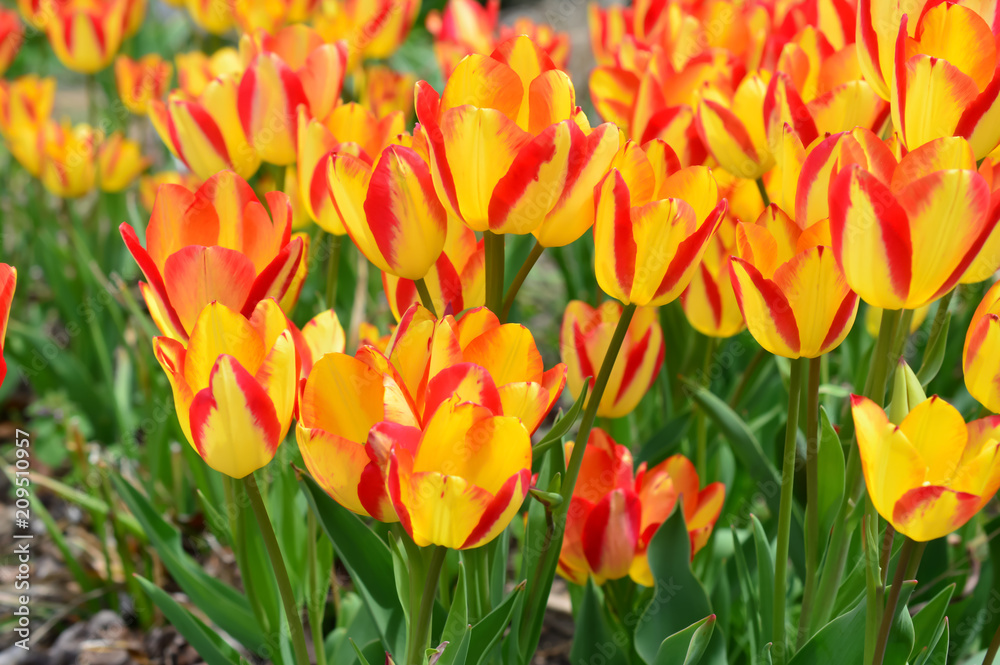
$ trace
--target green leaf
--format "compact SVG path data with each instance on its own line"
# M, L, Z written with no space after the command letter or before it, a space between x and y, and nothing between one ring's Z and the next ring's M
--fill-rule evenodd
M498 642L506 630L518 598L523 594L525 587L525 582L520 582L498 606L472 627L470 641L468 658L465 665L480 665Z
M697 665L708 646L716 624L716 615L711 615L666 638L661 645L655 661L655 665Z
M755 515L750 515L753 528L758 578L758 597L760 601L760 616L762 636L762 640L772 640L773 636L774 575L774 555L771 549L768 539L760 522Z
M648 548L648 559L655 582L651 602L645 607L635 632L635 650L645 662L651 664L655 662L664 638L688 627L695 621L713 614L708 596L704 588L691 571L690 560L690 542L682 510L674 510L673 514L658 528ZM726 663L725 640L720 629L713 632L706 656L705 663L722 665Z
M300 481L305 494L323 529L332 542L338 557L345 567L377 626L383 643L391 654L401 654L405 652L406 627L403 610L399 602L394 581L387 573L392 568L392 556L386 544L355 515L335 502L310 477L303 477Z
M589 382L585 382L580 394L574 403L567 412L560 417L556 419L553 425L537 444L533 448L533 454L536 455L554 445L561 443L563 437L567 435L579 416L584 406L589 388Z
M203 611L210 620L250 650L255 651L268 646L262 643L263 632L253 614L248 608L246 598L235 589L205 572L196 561L183 550L179 532L166 522L159 513L138 490L119 476L113 474L112 479L118 494L141 525L170 574L196 607Z
M865 602L863 598L855 607L848 612L836 618L818 631L792 658L788 665L815 665L821 663L860 663L864 660L865 618L866 620Z
M949 649L949 620L946 616L939 624L930 641L926 647L924 647L913 662L913 665L927 665L928 663L945 662ZM944 657L940 661L936 658L931 660L937 653L943 653Z
M467 596L465 566L459 561L458 570L458 576L451 607L445 622L441 637L442 642L457 643L462 641L464 635L469 632L468 613L468 600Z
M748 651L755 654L761 638L760 614L758 610L758 599L756 589L751 579L743 550L743 546L739 541L735 526L730 526L734 545L734 551L741 596L743 597L746 610Z
M926 388L931 381L936 377L943 363L945 353L946 349L951 318L951 314L949 311L945 316L944 322L937 337L931 341L931 346L925 349L922 363L917 373L917 377L922 386Z
M428 651L429 661L429 665L464 665L468 659L468 654L472 633L471 626L466 626L459 637L457 642L442 641L438 648Z
M832 426L825 409L820 406L820 432L818 456L819 480L817 490L818 498L819 531L820 535L819 552L825 551L826 542L842 503L845 489L845 460L839 436Z
M349 639L350 644L354 650L359 663L362 665L370 665L368 660L362 650L362 649L357 646L353 639ZM371 646L369 643L366 648Z
M256 516L252 510L242 481L225 479L232 484L234 495L236 533L234 534L236 551L243 557L241 562L238 557L244 589L261 627L269 635L282 625L282 603L279 593L276 580Z
M932 641L939 639L943 621L956 586L953 582L944 588L929 601L912 619L915 638L914 645L909 657L911 663L924 648L931 648Z
M906 607L910 597L917 583L917 580L909 580L902 583L890 630L883 663L887 665L906 665L910 653L914 645L914 629L911 617Z
M136 575L135 577L144 590L171 623L208 665L234 665L240 662L240 655L213 631L173 599L170 595L142 576Z
M670 420L647 440L640 448L634 459L636 465L646 462L649 467L653 467L669 457L679 446L686 436L692 417L691 411L687 411Z
M604 609L603 597L592 578L589 578L584 588L583 598L576 616L575 631L570 657L571 665L589 665L594 654L600 654L602 663L609 665L628 665L628 658L621 645L617 644L613 637L613 630L608 621Z
M207 519L207 524L209 529L222 544L232 546L233 540L233 536L230 530L229 522L216 507L215 503L209 499L201 489L196 489L196 495Z
M388 544L392 559L392 568L397 596L408 625L410 621L410 578L406 555L402 552L402 544L391 531L388 536Z

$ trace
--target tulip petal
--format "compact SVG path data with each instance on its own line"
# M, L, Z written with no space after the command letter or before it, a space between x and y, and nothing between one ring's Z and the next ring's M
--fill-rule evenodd
M759 344L772 353L790 358L799 358L800 336L794 313L786 297L774 282L763 277L752 264L737 257L730 257L730 266L732 285L741 311L748 328Z
M636 546L638 542L641 513L641 506L637 495L629 489L615 489L598 502L588 516L582 532L583 549L589 566L598 581L619 579L628 575L635 553Z
M927 485L910 489L898 500L893 509L891 520L897 531L918 542L923 542L941 538L962 526L977 513L980 497L962 492L956 492L943 486Z
M188 246L173 254L166 261L164 275L167 299L175 309L184 329L191 330L204 306L214 301L238 311L242 308L251 290L255 276L253 266L247 257L240 252L219 247Z
M492 378L484 368L472 363L461 363L452 366L439 373L428 382L424 408L424 420L431 418L441 404L454 396L463 402L468 402L485 407L493 413L499 415L505 413L501 405L501 396Z
M521 324L504 324L487 331L475 338L463 349L462 354L466 361L482 366L488 371L497 385L501 387L508 383L529 381L537 383L541 381L543 370L543 361L530 331Z
M363 444L336 435L319 428L307 428L300 422L296 429L296 437L306 468L319 485L337 502L352 512L363 515L371 515L359 499L359 482L366 467L371 463Z
M384 418L382 375L354 357L342 354L328 354L315 363L305 383L300 399L300 424L333 432L349 440L360 444L366 441L371 427Z
M936 396L932 397L914 406L901 423L899 427L915 450L919 453L927 467L925 481L934 484L946 484L954 474L960 463L968 438L965 421L957 409Z

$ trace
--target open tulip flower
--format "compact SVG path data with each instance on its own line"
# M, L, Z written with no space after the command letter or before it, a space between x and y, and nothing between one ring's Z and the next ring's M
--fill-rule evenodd
M341 0L337 2L324 2L320 4L320 11L313 20L315 27L327 42L345 39L349 48L348 70L354 70L362 60L383 60L395 53L407 38L420 9L420 0Z
M131 0L65 0L51 3L47 11L55 12L45 22L48 38L56 55L62 64L72 71L93 75L110 65L122 44L130 14Z
M627 447L616 443L604 430L596 428L590 432L579 477L572 496L558 567L559 573L575 584L585 584L590 575L598 584L630 576L637 583L651 587L654 583L647 559L647 548L655 532L679 504L684 512L692 558L707 542L724 503L725 486L717 481L701 489L698 475L690 461L681 455L675 455L648 470L645 463L641 463L633 478L633 458ZM575 444L569 443L567 457Z
M298 369L295 343L286 317L274 299L266 298L258 303L248 318L218 302L210 302L199 313L186 344L167 336L154 338L154 353L172 385L175 406L182 429L188 441L211 468L234 478L242 478L269 463L289 428L295 403Z
M210 56L200 51L193 51L185 53L180 53L175 56L179 89L192 98L200 97L210 82L219 76L235 75L237 80L242 73L244 66L239 53L234 47L224 47L217 50Z
M17 272L15 268L7 264L0 264L0 385L3 384L7 371L7 364L2 355L11 305L16 286Z
M167 92L173 73L173 67L171 63L163 60L158 54L149 54L136 61L125 55L119 55L115 61L115 72L118 94L126 108L133 114L146 115L150 99L160 99Z
M329 353L344 353L346 348L346 336L335 310L328 309L313 317L300 331L290 322L290 328L294 338L300 361L300 380L305 379L310 373L315 363Z
M209 82L199 96L194 97L178 89L170 93L166 102L150 100L149 117L158 134L171 152L201 178L206 180L221 170L233 170L243 178L250 178L260 166L261 157L250 143L241 123L238 108L239 77L233 73L216 77Z
M849 285L865 302L886 309L915 309L931 302L951 290L973 263L998 221L997 209L991 209L990 184L976 171L976 161L970 145L963 138L942 138L925 144L905 155L891 171L872 172L855 163L840 171L830 187L829 202L833 251Z
M377 118L384 118L399 110L407 118L413 117L414 109L414 86L416 82L415 76L409 73L398 72L386 66L372 65L355 72L354 76L358 79L360 88L360 103Z
M837 347L851 330L858 310L858 297L848 286L830 248L829 232L826 224L814 225L803 231L779 208L772 204L754 224L740 223L737 228L737 256L730 257L730 271L733 288L748 329L760 345L770 352L788 358L817 357Z
M308 22L320 4L319 0L235 0L233 7L235 20L241 30L246 33L251 33L258 30L265 30L272 32L287 24Z
M899 532L916 541L929 541L945 536L968 522L996 493L1000 482L1000 416L993 416L966 423L957 409L935 395L915 406L898 425L893 424L882 409L869 399L852 394L852 409L863 470L869 494L876 509Z
M729 257L735 252L737 219L729 213L724 219L710 241L703 257L688 286L681 295L680 301L688 322L698 331L710 337L727 338L739 333L744 328L744 322L729 274ZM753 195L759 200L759 195L754 187Z
M212 34L221 35L229 31L235 24L235 2L220 2L216 0L179 0L185 5L193 21L202 29Z
M41 165L45 127L49 122L56 90L56 82L54 78L40 78L32 73L13 80L0 79L0 132L8 149L18 162L34 177L40 177Z
M529 234L544 224L553 244L567 244L587 230L576 221L588 219L593 187L605 173L617 147L619 133L611 124L591 129L576 105L572 83L544 52L525 35L501 43L491 55L472 54L463 60L449 79L441 97L423 80L416 85L416 114L428 139L430 164L438 197L447 210L475 231Z
M74 125L49 121L42 131L40 180L48 191L61 198L76 198L84 195L94 189L97 172L96 168L97 144L100 138L93 128L85 124Z
M240 45L241 55L246 67L240 82L238 96L239 118L244 132L263 161L283 166L295 162L298 131L299 106L305 106L311 116L323 119L332 111L339 98L347 61L347 47L345 42L325 43L317 32L305 25L297 24L280 29L274 36L262 31L254 37L244 34Z
M317 362L301 389L297 436L304 460L311 474L337 502L355 512L384 521L399 521L419 546L435 544L457 549L477 547L495 538L511 521L527 494L531 463L530 432L547 413L564 380L564 368L555 368L542 375L540 358L528 331L521 326L499 325L492 313L482 308L470 311L457 321L451 315L437 321L417 305L408 310L389 343L387 356L370 346L362 346L353 357L331 353Z
M709 169L703 166L681 168L676 155L663 141L657 139L640 146L630 141L623 147L612 169L598 185L594 231L596 274L598 285L609 295L627 305L652 306L663 305L676 299L690 283L711 238L727 210L726 200L719 200L718 187Z
M722 97L713 88L707 88L696 106L695 123L701 139L711 155L722 167L734 176L749 179L759 178L772 168L775 162L768 140L764 114L764 104L770 80L768 72L755 72L742 79L729 101Z
M606 388L596 412L598 417L618 418L627 415L633 411L659 374L665 354L663 335L655 309L643 308L637 310L630 324L614 365ZM574 399L578 398L585 384L592 387L622 313L622 305L614 300L605 301L596 309L582 301L575 300L568 303L562 322L560 337L561 356L567 367L567 385Z
M1000 268L1000 222L993 229L975 258L959 280L960 284L975 284L991 278ZM987 217L995 217L1000 216L1000 162L995 155L980 160L978 171L988 185L991 193L990 198L990 211Z
M232 172L222 172L212 177L193 193L181 185L165 184L158 191L146 233L146 248L142 246L133 228L124 222L120 230L127 246L148 281L139 285L154 322L165 336L183 342L187 340L204 307L214 301L249 317L259 302L270 297L280 302L294 302L301 284L299 275L305 255L302 238L291 238L291 211L287 196L280 192L271 192L266 197L270 215L246 182Z
M970 394L993 413L1000 413L1000 285L999 281L989 289L978 306L971 320L966 336L963 353L963 363L965 383Z
M5 73L16 56L23 41L24 35L23 28L16 12L0 8L0 77Z
M135 141L125 138L121 132L115 132L101 143L98 152L98 166L99 170L98 181L100 188L107 192L118 192L127 188L150 164L151 160L142 156L140 145Z

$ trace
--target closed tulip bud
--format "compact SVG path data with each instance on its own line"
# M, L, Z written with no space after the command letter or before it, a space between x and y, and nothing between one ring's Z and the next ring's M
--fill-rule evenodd
M605 292L623 303L644 306L663 305L677 298L689 284L712 236L726 212L726 201L719 199L718 188L710 170L702 166L680 169L676 156L664 142L655 139L641 147L630 141L624 146L612 169L598 186L594 230L596 275L598 284Z
M739 85L728 104L711 91L706 92L698 102L696 108L696 125L701 139L714 159L731 174L742 178L755 179L760 177L774 165L774 158L769 147L763 111L769 80L766 72L749 74Z
M151 160L142 156L140 146L137 142L125 138L121 132L115 132L101 143L98 153L98 166L99 170L98 183L103 191L114 193L125 189L149 166Z
M45 23L48 39L56 55L62 64L72 71L88 74L97 73L110 64L121 46L126 26L126 13L130 8L130 0L68 0L49 5L53 13Z
M597 411L598 417L619 418L632 412L658 376L665 353L663 337L655 309L643 308L637 310L629 326ZM567 367L567 385L574 399L578 398L586 383L592 386L624 308L617 301L609 300L594 308L582 301L571 301L566 308L561 328L560 345L562 359Z
M273 299L259 301L248 318L218 302L211 302L200 312L186 344L167 337L154 338L154 351L172 386L175 406L182 429L188 441L211 468L234 478L241 478L269 464L289 428L295 403L295 389L298 373L296 349L287 318Z
M9 315L13 297L16 286L17 272L16 268L5 264L0 264L0 385L2 385L7 372L7 367L6 362L3 357L3 349Z
M770 352L788 358L817 357L837 347L852 328L858 310L858 297L849 287L834 258L826 224L817 224L803 231L778 208L772 204L754 224L740 223L737 228L737 255L729 259L732 284L748 329L760 345Z
M1000 287L997 282L988 290L973 315L966 336L963 352L963 364L965 384L970 394L984 406L994 413L1000 413Z
M202 182L197 176L189 172L164 171L139 177L139 200L142 207L147 213L152 212L157 193L161 185L170 184L180 185L189 190L196 190L201 186Z
M729 257L735 252L736 236L736 219L731 213L726 215L712 239L688 286L681 295L680 301L687 319L693 328L705 335L720 338L728 338L740 332L745 324L733 288L729 273Z
M591 431L577 482L571 499L558 567L559 573L576 584L584 584L591 575L598 584L629 576L638 584L653 587L653 577L648 564L647 548L658 528L681 501L691 542L691 557L706 544L724 503L725 486L717 482L702 488L692 463L681 455L675 455L649 470L643 462L633 476L633 458L627 447L618 444L603 430L596 428ZM571 443L567 445L567 458L575 444Z
M902 423L908 413L919 404L927 399L926 395L918 379L908 364L901 358L892 377L892 382L890 390L890 401L887 412L888 418L893 424L898 425Z
M50 121L42 130L42 145L40 178L47 191L61 198L75 198L85 195L94 188L96 175L96 143L100 138L89 125L81 124L75 126Z
M237 97L238 79L231 75L224 75L210 81L199 97L193 98L180 91L172 92L165 103L153 99L150 104L150 120L169 150L201 178L206 180L222 170L233 170L243 178L249 178L258 170L261 158L248 140L239 118Z
M996 225L999 217L990 210L990 186L976 170L975 158L967 142L960 138L944 138L930 142L904 156L893 169L890 180L884 180L886 173L871 172L856 163L841 171L832 182L829 195L830 218L833 250L847 283L865 302L886 309L914 309L928 304L951 290L971 265Z
M119 55L115 61L115 72L118 94L124 105L132 113L143 116L147 113L150 99L161 99L169 87L173 72L173 66L156 54L149 54L136 61L125 55Z
M214 176L193 192L180 185L168 184L160 186L146 232L146 248L142 246L133 228L125 222L119 227L126 244L147 280L140 288L154 322L165 336L183 342L188 339L200 313L207 304L214 301L249 317L262 299L273 298L280 303L290 294L297 296L301 265L306 260L302 237L291 237L291 211L287 196L280 192L270 192L266 198L270 216L247 183L232 172L223 172Z
M24 31L16 12L0 8L0 77L5 73L16 56L24 39Z
M217 77L233 75L238 80L243 71L244 65L237 50L231 47L224 47L216 51L210 56L200 51L195 51L176 54L175 59L177 70L179 88L189 96L193 98L200 97L210 82Z
M896 531L916 541L924 542L940 538L963 526L993 497L1000 485L1000 417L994 416L966 423L957 409L936 396L914 405L898 426L894 425L879 406L865 397L851 395L852 410L865 480L871 500L881 516L892 524Z

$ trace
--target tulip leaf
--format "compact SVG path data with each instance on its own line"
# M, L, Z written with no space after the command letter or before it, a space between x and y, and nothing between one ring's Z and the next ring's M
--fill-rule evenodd
M240 662L240 655L217 634L181 605L163 590L144 577L137 575L135 577L145 592L170 622L208 665L232 665Z
M773 640L773 617L775 564L773 552L768 539L760 522L755 515L751 515L753 530L757 563L758 583L758 596L760 600L760 616L762 640Z
M928 385L937 375L943 363L946 349L951 318L951 313L947 312L944 321L937 336L931 340L925 349L923 359L920 368L917 373L917 377L920 383L925 389Z
M694 621L713 614L708 595L698 579L693 574L691 568L690 539L687 532L683 512L675 509L672 515L658 528L651 541L647 552L649 564L655 581L652 598L640 617L635 633L635 650L645 662L651 664L655 662L664 638L688 627ZM713 631L704 662L713 665L722 665L726 663L725 638L720 630Z
M388 544L392 558L392 567L396 591L406 622L409 623L410 619L410 579L407 558L401 550L401 544L395 535L391 531L388 535Z
M393 564L391 552L384 542L355 515L332 500L311 478L303 476L300 481L307 498L323 529L332 542L339 560L346 568L357 591L364 601L377 627L383 643L391 654L403 654L405 650L405 620L403 610L398 599L394 580L387 575Z
M861 663L864 659L864 642L866 613L865 601L863 598L848 612L837 617L818 631L789 661L789 665L814 665L818 663Z
M441 642L457 643L462 640L464 635L468 632L468 605L465 568L464 564L460 562L458 568L458 576L451 606L441 636Z
M368 652L370 656L372 652L376 646L381 652L381 644L377 641L366 644L363 649L359 647L354 640L349 638L349 642L353 649L360 665L372 665L364 652ZM378 656L382 656L379 652Z
M471 632L468 657L465 661L466 665L480 665L486 658L503 635L506 630L518 600L523 594L526 583L522 581L509 593L505 599L488 614L472 627Z
M471 626L466 625L459 637L459 641L455 642L443 641L436 649L428 650L428 665L464 665L468 660L468 652L472 633Z
M737 575L740 587L740 594L743 599L747 617L747 633L748 649L751 653L755 652L761 636L760 615L758 608L758 594L752 582L743 549L743 545L739 541L735 526L730 526L734 545L734 558L736 562Z
M845 460L842 446L838 435L831 424L825 409L820 406L820 430L818 456L819 479L817 492L818 498L819 532L820 536L819 551L825 551L826 542L842 503L845 490Z
M569 410L556 419L553 425L549 430L534 447L533 454L537 455L551 446L561 443L564 436L568 434L583 409L589 389L589 382L585 382L580 394Z
M711 615L666 638L661 645L656 657L655 665L697 665L705 652L715 628L716 616Z
M949 649L949 621L948 617L944 617L939 624L927 645L923 647L917 657L912 661L912 665L926 665L930 663L944 662ZM940 651L946 656L939 661L937 658L931 660L934 655Z
M687 411L671 419L645 442L641 446L635 457L635 465L646 462L648 466L652 467L668 458L679 446L687 433L692 417L691 412Z
M910 597L917 583L917 580L909 580L902 583L889 634L883 664L888 665L906 665L910 653L914 645L914 626L909 612L906 607Z
M253 650L265 645L261 644L262 631L255 617L248 607L246 598L235 589L205 572L195 560L184 551L179 532L164 520L160 514L139 491L118 475L113 475L112 480L119 495L140 524L172 577L191 600L192 604L201 609L212 622L249 649Z
M956 586L953 582L936 594L912 619L915 638L914 646L910 653L909 660L913 661L924 648L932 649L932 642L940 638L940 633L942 622Z
M628 646L624 640L619 639L620 644L615 641L614 633L604 609L603 594L590 576L586 582L581 603L576 617L575 632L569 661L573 665L589 665L594 654L600 654L602 663L609 665L628 665L628 658L623 648Z

